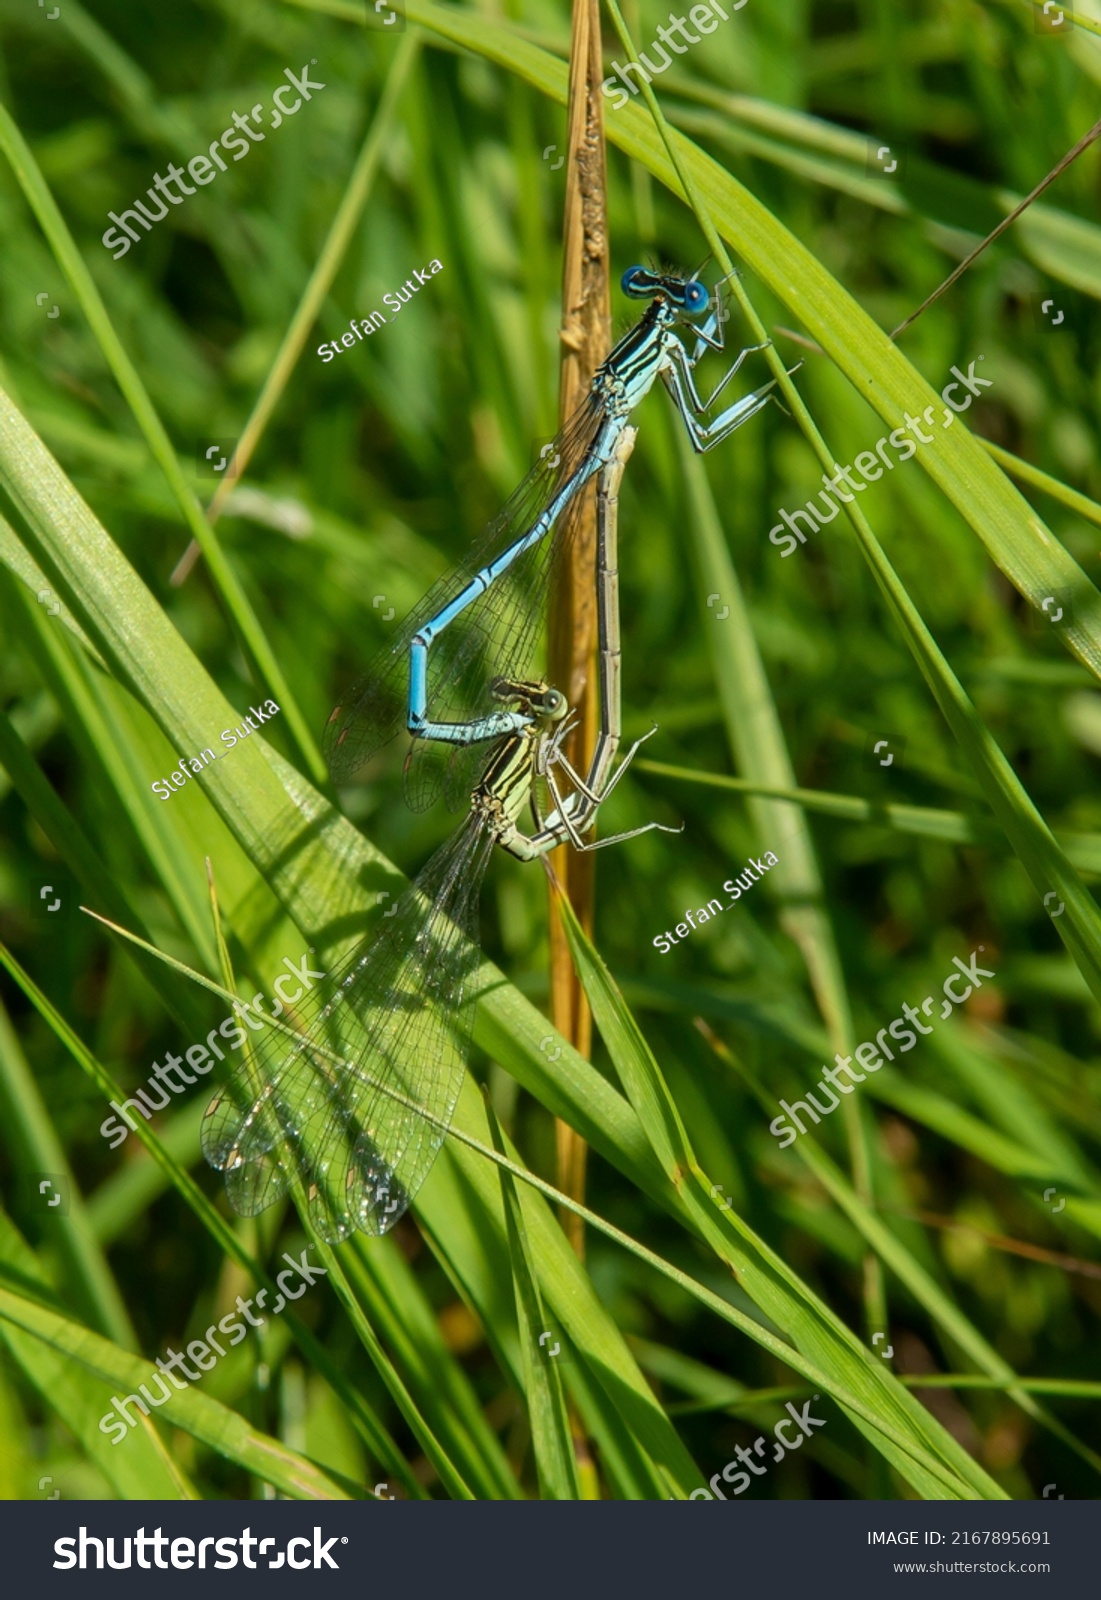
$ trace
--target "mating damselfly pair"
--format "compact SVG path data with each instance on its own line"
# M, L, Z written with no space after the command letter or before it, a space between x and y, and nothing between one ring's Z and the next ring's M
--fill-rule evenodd
M292 1028L269 1031L208 1108L201 1139L207 1160L224 1173L229 1200L241 1214L255 1214L293 1187L298 1190L321 1237L337 1242L357 1230L376 1235L392 1227L418 1192L446 1136L464 1075L472 1031L481 882L495 847L529 861L564 843L592 850L661 826L656 823L596 842L586 839L599 809L627 768L641 740L616 764L621 738L617 491L636 436L630 415L660 377L696 450L709 451L771 400L772 382L703 420L746 358L764 346L743 348L706 400L695 387L695 368L706 352L723 350L721 306L698 280L635 266L621 280L626 295L650 304L598 369L584 401L465 561L428 592L326 727L325 751L334 780L345 781L405 728L413 737L403 776L409 806L424 809L445 788L453 804L465 795L468 815L369 938L352 952ZM576 772L562 749L572 713L564 696L534 673L550 575L571 543L586 485L596 479L599 731L588 771ZM530 808L534 831L525 834L519 819ZM694 336L689 350L678 329Z

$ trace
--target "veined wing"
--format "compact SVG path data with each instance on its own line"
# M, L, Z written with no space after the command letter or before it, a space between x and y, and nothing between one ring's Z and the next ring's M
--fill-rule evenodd
M403 623L392 641L376 655L359 684L331 714L322 743L333 779L342 783L394 738L406 723L409 681L409 649L414 636L484 568L508 549L552 502L594 447L604 418L603 407L590 392L466 558L432 587ZM431 644L427 666L427 704L433 721L464 723L501 708L490 692L491 682L500 675L529 676L535 644L543 623L543 599L549 570L569 542L575 523L576 496L547 535L523 555ZM424 809L438 796L450 750L442 757L425 750L433 741L416 740L407 767L406 796L414 809Z
M295 1173L306 1195L312 1223L322 1237L335 1243L357 1230L378 1235L392 1227L416 1196L446 1136L465 1071L473 1012L470 979L480 960L477 938L479 888L495 844L480 818L472 814L422 871L366 945L353 952L303 1021L301 1035L264 1033L252 1061L242 1063L208 1109L201 1133L205 1158L225 1175L227 1194L235 1211L255 1215L286 1192Z

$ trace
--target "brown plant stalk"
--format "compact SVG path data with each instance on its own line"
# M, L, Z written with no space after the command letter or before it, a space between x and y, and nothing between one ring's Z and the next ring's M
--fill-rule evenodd
M575 0L572 17L568 114L567 177L564 223L560 391L560 419L565 420L581 401L595 371L610 349L609 251L606 218L605 148L601 95L602 58L598 0ZM597 708L596 684L595 487L586 488L569 556L560 570L550 601L548 660L550 681L563 691L577 714L577 725L567 740L566 753L577 771L586 772L595 741ZM552 886L549 913L551 1018L559 1032L586 1058L591 1053L591 1014L571 961ZM561 846L551 857L552 868L588 934L593 930L594 856ZM559 1119L556 1127L558 1187L578 1202L584 1198L586 1145L573 1129ZM562 1222L578 1255L583 1254L583 1223L574 1213L563 1213Z

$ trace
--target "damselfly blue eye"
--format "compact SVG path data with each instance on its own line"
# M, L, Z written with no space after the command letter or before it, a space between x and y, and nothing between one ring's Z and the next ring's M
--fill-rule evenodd
M624 273L621 280L621 287L628 296L639 298L647 296L652 290L652 275L645 267L636 264L628 268Z
M710 298L709 293L702 283L694 280L686 283L684 287L684 305L686 312L692 315L698 315L708 307Z

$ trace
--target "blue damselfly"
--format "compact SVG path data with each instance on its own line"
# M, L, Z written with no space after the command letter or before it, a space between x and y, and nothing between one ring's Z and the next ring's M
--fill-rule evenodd
M438 582L408 616L391 643L374 660L360 684L329 717L324 748L334 779L344 781L405 727L415 738L406 767L406 797L415 810L436 799L445 766L454 763L454 750L521 729L528 714L520 708L495 707L488 687L496 677L530 678L550 571L570 542L585 485L611 461L632 413L660 376L668 390L695 450L707 452L753 416L771 399L774 381L734 402L709 423L701 420L757 345L742 350L706 401L697 392L694 369L706 351L724 349L718 292L712 310L709 294L700 281L632 266L621 282L629 297L650 301L640 321L621 339L594 376L589 393L464 562ZM677 329L688 329L695 338L690 354Z

